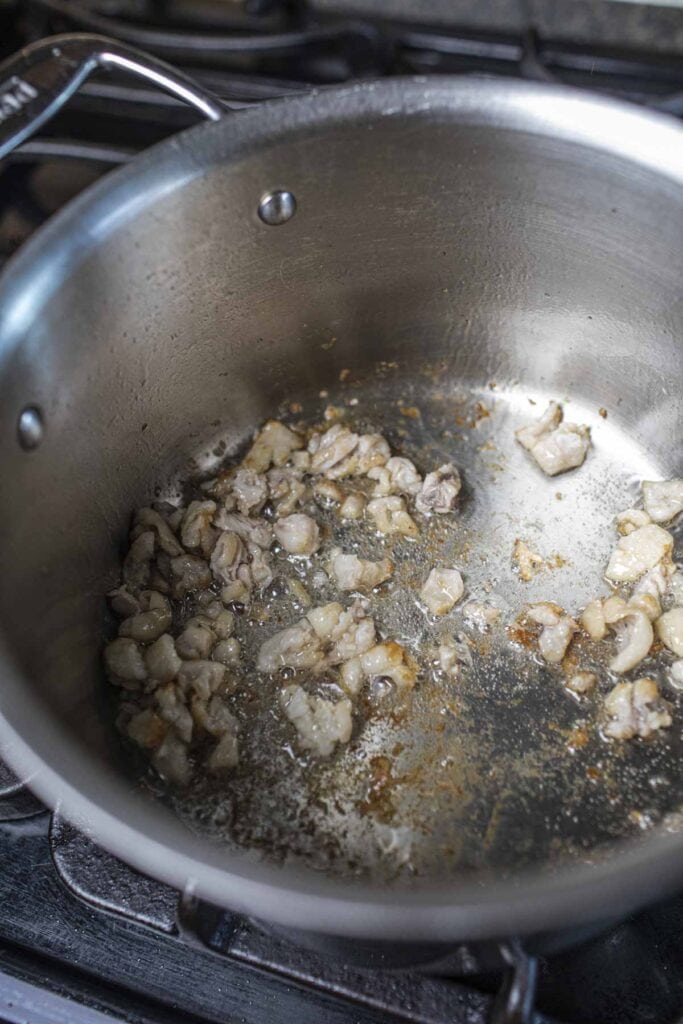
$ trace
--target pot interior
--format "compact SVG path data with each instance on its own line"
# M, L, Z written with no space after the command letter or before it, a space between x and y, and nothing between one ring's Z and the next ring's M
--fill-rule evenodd
M116 584L132 509L175 493L193 475L210 473L274 413L315 422L328 402L341 406L350 420L383 432L425 471L449 458L464 470L465 495L453 536L436 555L460 560L469 592L482 595L490 580L512 619L526 602L553 599L574 613L605 588L602 571L616 539L613 516L638 500L640 481L682 474L680 231L682 185L603 147L552 136L541 120L513 127L442 105L381 116L368 111L285 130L234 130L231 121L194 132L149 158L53 228L48 244L34 246L4 284L0 389L3 490L0 537L4 581L0 601L4 639L23 674L23 705L2 709L44 759L59 771L61 743L85 750L95 772L129 773L131 759L108 724L111 702L100 669L107 589ZM682 803L680 701L659 662L646 663L673 705L674 727L651 743L605 744L594 725L608 683L582 704L569 696L552 673L502 633L476 653L479 667L462 693L417 688L411 721L375 723L316 777L316 807L302 806L300 769L275 746L269 763L261 746L253 776L174 804L186 826L225 842L237 807L246 845L346 874L427 879L597 857L620 838L659 821ZM514 429L552 399L564 402L566 418L591 426L594 446L585 466L566 477L544 478L514 441ZM376 756L404 747L386 805L363 808ZM278 186L292 190L299 206L288 224L268 228L255 215L260 196ZM513 571L510 549L518 536L558 563L526 584ZM42 409L47 432L39 449L26 453L16 442L16 417L26 404ZM412 596L387 602L385 622L420 641ZM35 701L48 711L52 734L31 735L30 710Z

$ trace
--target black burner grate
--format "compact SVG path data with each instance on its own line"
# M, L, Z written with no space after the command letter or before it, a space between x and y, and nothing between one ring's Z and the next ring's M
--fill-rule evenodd
M155 1024L180 1021L296 1024L389 1024L390 1020L424 1024L487 1024L500 977L484 973L477 950L464 947L454 952L449 973L461 975L461 980L415 972L365 971L339 964L295 946L237 915L217 913L203 918L204 934L183 934L181 925L189 919L187 908L178 914L179 893L144 877L108 855L57 815L50 815L35 801L22 819L5 796L0 805L0 1020L46 1024L61 1020L105 1024L98 1019L67 1011L72 1001L107 1015L107 1019ZM665 1024L679 1020L683 1002L683 896L650 909L575 948L541 961L536 1024Z

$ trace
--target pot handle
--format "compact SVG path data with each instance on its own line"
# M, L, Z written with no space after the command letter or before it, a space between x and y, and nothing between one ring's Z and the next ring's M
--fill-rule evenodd
M143 79L190 104L209 120L218 121L226 111L220 100L182 73L164 62L109 38L92 34L70 33L46 38L23 49L0 65L0 160L16 148L53 117L94 71L103 69L124 71Z

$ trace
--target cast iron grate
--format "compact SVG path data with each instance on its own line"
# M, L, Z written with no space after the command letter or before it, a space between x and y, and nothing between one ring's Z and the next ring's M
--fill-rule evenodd
M486 972L480 949L463 947L455 951L447 970L451 977L434 977L415 971L363 971L301 949L238 915L216 912L194 916L191 899L178 911L180 896L174 889L144 877L107 854L57 814L37 813L23 819L5 820L5 800L0 799L0 1010L7 993L44 1001L51 994L104 1009L116 1019L155 1022L170 1020L273 1022L297 1020L365 1024L400 1021L428 1024L487 1024L501 976ZM683 896L643 912L572 949L540 961L536 1024L645 1024L677 1021L683 1009L683 950L679 941L683 922ZM31 986L17 995L18 978Z

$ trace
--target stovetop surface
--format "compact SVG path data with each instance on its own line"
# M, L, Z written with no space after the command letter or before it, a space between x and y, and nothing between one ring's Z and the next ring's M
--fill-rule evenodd
M31 800L22 790L0 801L0 892L0 1021L40 1023L89 1021L100 1024L100 1019L150 1024L185 1021L287 1024L388 1024L389 1020L428 1024L484 1024L489 1020L499 979L477 971L476 951L458 950L463 979L435 977L416 971L364 971L331 962L267 933L255 923L233 914L218 914L204 947L181 932L177 892L139 875L101 851L70 825L35 802L17 807L18 796ZM680 1020L683 1007L683 896L666 901L612 927L581 945L540 962L536 1024L663 1024Z
M217 915L202 945L185 927L179 894L115 861L56 815L49 814L0 764L0 1023L202 1022L372 1024L400 1020L425 1024L484 1024L492 1018L500 976L485 973L475 951L464 947L454 952L453 978L433 977L416 971L368 972L333 963L264 932L258 925L232 914ZM460 20L449 16L449 5L417 3L331 0L307 3L296 0L105 0L97 4L72 0L0 0L0 59L27 42L61 30L92 30L117 36L178 64L232 104L248 104L307 90L313 86L391 74L432 73L525 77L590 88L683 117L683 22L683 10L648 12L641 4L616 45L609 2L577 6L561 24L548 4L519 5L491 2L459 6ZM80 190L145 147L192 123L194 115L176 102L121 78L94 78L57 120L0 166L0 267L38 227ZM683 1020L683 899L681 895L643 912L568 951L540 962L535 1021L569 1024L661 1024Z

